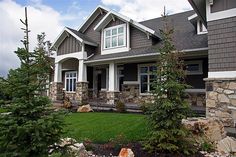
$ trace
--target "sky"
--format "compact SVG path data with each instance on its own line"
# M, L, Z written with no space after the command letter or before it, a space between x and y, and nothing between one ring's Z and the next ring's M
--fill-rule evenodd
M16 51L18 47L24 47L20 41L24 35L21 29L22 25L19 19L24 19L24 7L28 7L28 18L30 33L30 48L32 51L35 47L37 42L37 35L44 31L46 34L46 40L53 42L65 26L67 26L76 29L81 25L96 7L96 6L101 5L114 10L137 21L141 21L158 17L160 17L163 11L165 5L168 14L172 14L190 10L192 9L187 0L0 0L0 17L1 21L0 28L0 76L6 76L9 70L19 67L19 61L14 51Z

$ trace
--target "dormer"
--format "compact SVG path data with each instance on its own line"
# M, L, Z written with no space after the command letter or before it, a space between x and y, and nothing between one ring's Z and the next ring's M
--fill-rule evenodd
M103 18L94 28L94 30L101 33L101 54L103 55L122 52L126 52L130 50L131 48L131 31L130 33L131 27L136 29L142 33L146 38L147 40L151 40L152 37L158 38L158 37L155 31L131 19L116 12L111 10Z
M198 35L202 34L206 34L207 33L207 29L203 22L202 23L202 19L196 14L191 15L193 16L188 17L188 20L192 23L195 28L196 32Z

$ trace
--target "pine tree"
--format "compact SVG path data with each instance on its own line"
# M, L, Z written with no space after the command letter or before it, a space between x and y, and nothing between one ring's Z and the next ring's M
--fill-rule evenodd
M182 119L187 118L190 112L190 108L188 103L184 100L185 94L185 89L189 86L184 83L185 73L183 69L183 62L181 59L181 53L177 51L173 43L172 39L172 35L174 30L168 27L167 18L168 18L164 13L164 17L163 15L165 25L163 30L160 30L161 34L162 41L162 45L159 50L160 54L157 67L157 77L152 85L154 89L153 92L155 99L154 103L150 106L150 113L148 118L151 130L149 135L145 143L145 148L153 153L158 152L176 153L180 153L189 154L192 150L191 144L189 143L188 132L181 123Z
M45 90L45 85L47 81L50 68L50 63L42 48L36 48L33 52L29 52L28 30L27 11L25 8L26 20L21 22L26 26L23 29L26 35L23 41L25 48L20 48L15 52L20 60L20 67L14 70L10 70L7 79L1 79L5 82L4 87L13 99L7 104L6 108L10 113L8 114L0 115L0 156L18 157L47 156L48 152L48 147L58 141L62 133L63 121L59 114L59 113L53 111L51 103L47 96L46 97L39 94Z

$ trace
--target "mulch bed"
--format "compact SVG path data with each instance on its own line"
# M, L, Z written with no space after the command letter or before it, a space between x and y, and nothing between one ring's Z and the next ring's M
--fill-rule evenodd
M110 157L114 156L118 156L119 152L120 152L121 148L131 148L135 155L135 157L186 157L186 156L183 155L169 154L160 153L152 154L147 153L147 151L143 150L143 148L141 144L137 142L138 143L132 143L120 145L120 144L109 143L103 144L96 144L88 142L85 142L84 144L87 150L90 150L94 152L92 153L98 155L96 156ZM190 156L187 157L203 157L204 157L202 154L198 153L198 154Z

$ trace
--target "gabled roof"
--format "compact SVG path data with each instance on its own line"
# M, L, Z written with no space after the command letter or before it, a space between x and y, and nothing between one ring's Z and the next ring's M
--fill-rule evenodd
M196 29L194 27L188 19L188 17L189 17L195 13L192 9L191 11L188 11L180 13L167 16L167 21L169 26L174 28L174 32L172 36L173 38L173 43L174 43L177 50L185 52L194 52L198 53L201 51L207 52L208 46L207 34L203 34L199 35L196 33ZM158 55L158 52L162 42L158 42L156 45L148 47L144 47L140 48L132 49L126 52L116 53L104 55L101 55L101 53L97 53L87 60L86 63L98 62L101 61L118 59L122 59L134 57L153 56ZM160 29L163 29L164 23L165 23L162 17L157 18L139 22L143 25L155 30L156 33L160 34Z
M99 14L110 12L108 11L111 10L103 6L99 5L100 6L97 6L94 10L86 19L80 26L78 29L78 31L83 33L96 18Z
M195 13L192 9L191 11L188 11L171 15L168 15L166 21L167 19L168 26L172 27L174 30L174 32L172 36L173 38L173 42L178 50L183 51L181 50L192 49L204 48L208 47L208 45L207 34L204 34L198 35L195 28L188 19L188 17L189 17ZM155 30L156 33L160 34L160 29L163 29L165 23L162 17L158 17L160 18L156 18L140 22L142 24L154 30Z
M67 27L65 27L60 34L56 39L52 45L53 50L54 49L58 48L61 43L62 43L64 39L70 35L71 35L79 41L79 42L87 44L92 46L96 46L99 45L88 37L81 33L71 28Z
M95 31L99 31L109 23L114 17L114 16L118 18L123 21L128 22L135 27L140 30L146 33L149 33L151 35L158 37L158 36L154 30L147 27L142 24L139 23L119 13L115 11L112 10L111 9L95 27L94 29Z

